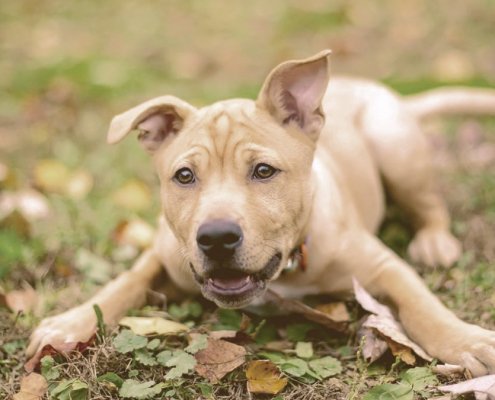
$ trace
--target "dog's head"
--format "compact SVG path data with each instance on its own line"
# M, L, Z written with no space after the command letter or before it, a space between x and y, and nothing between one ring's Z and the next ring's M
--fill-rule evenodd
M276 278L287 264L295 247L303 241L311 210L312 190L311 166L317 139L325 120L320 105L328 83L329 51L324 51L308 59L285 62L274 69L267 78L256 101L236 99L224 101L199 109L175 97L166 96L153 99L115 117L111 124L107 141L117 143L135 128L139 131L139 141L146 150L152 154L161 183L161 198L163 214L181 246L181 250L205 296L223 307L242 307L264 292L267 282Z

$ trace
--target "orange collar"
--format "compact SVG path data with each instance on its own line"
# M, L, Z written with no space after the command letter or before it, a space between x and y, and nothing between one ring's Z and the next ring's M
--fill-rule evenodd
M307 266L307 247L306 243L304 243L294 249L291 253L286 267L284 268L283 273L292 273L298 271L306 272Z

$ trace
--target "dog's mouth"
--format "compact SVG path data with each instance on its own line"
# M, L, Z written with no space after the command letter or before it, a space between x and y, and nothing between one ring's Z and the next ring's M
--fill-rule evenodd
M195 279L200 285L204 297L215 302L219 306L225 308L239 308L247 305L256 297L260 295L265 291L267 283L276 273L280 264L282 257L281 253L276 253L267 263L262 270L255 273L251 273L236 269L230 269L216 268L203 277L196 273L192 265L191 266Z

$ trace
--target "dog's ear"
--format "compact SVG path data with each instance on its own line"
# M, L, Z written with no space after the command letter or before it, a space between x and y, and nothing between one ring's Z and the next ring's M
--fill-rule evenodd
M280 124L285 125L292 123L296 123L302 131L315 140L324 124L324 115L322 110L321 103L327 87L329 78L329 58L331 51L325 50L309 58L302 60L287 61L277 66L266 79L258 97L257 104L268 111Z
M154 152L168 135L176 133L180 131L184 125L186 119L192 115L196 110L193 106L173 96L162 96L150 100L114 117L111 122L107 137L107 142L113 144L120 141L134 129L139 130L138 138L142 146L150 153Z

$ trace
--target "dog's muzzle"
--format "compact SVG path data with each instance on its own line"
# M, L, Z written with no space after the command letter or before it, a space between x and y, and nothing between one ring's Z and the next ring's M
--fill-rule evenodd
M247 305L256 297L261 295L265 290L268 282L276 274L282 259L282 254L277 251L270 259L261 270L255 273L250 273L239 269L216 267L206 272L204 276L199 275L195 270L192 264L190 264L191 269L196 280L200 286L203 296L208 299L215 302L219 306L225 308L239 308Z

